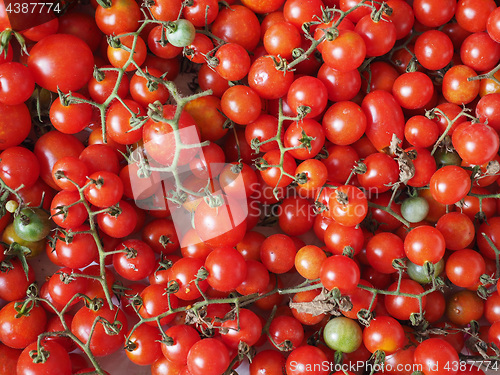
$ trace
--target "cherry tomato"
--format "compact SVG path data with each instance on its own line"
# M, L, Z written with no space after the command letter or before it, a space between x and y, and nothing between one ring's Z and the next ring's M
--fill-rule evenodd
M91 78L94 64L92 51L84 41L75 36L67 34L52 34L41 40L31 49L28 61L28 67L33 74L36 83L42 87L57 93L58 89L65 93L72 91L76 91L83 87Z

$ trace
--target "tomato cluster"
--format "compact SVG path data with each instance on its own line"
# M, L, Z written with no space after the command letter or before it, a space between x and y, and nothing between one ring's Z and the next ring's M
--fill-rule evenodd
M1 9L0 104L0 374L106 374L106 356L122 349L135 365L149 366L153 375L223 375L241 366L251 374L395 374L454 375L481 374L498 368L500 337L500 195L498 178L500 171L500 9L493 0L387 0L247 0L218 2L214 0L156 0L144 3L133 0L93 0L88 4L64 3L59 17L50 14L43 22L21 30L9 18L9 8ZM52 274L34 265L37 257L56 269Z

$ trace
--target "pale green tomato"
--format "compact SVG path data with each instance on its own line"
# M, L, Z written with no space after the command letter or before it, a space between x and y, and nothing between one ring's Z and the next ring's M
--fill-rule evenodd
M172 22L173 30L168 30L167 34L167 38L168 42L174 46L182 48L187 46L191 44L194 40L196 35L196 31L194 26L190 21L183 19L179 19L179 20Z
M410 261L407 261L407 272L411 279L421 284L426 284L431 282L433 280L429 276L425 274L424 267L415 264ZM434 276L436 277L440 275L444 269L445 263L443 259L434 264Z
M408 221L412 223L416 223L421 221L425 219L428 214L429 210L429 204L424 198L420 197L409 197L402 202L401 207L401 213L403 217Z
M351 353L358 349L362 342L362 329L356 321L345 317L337 317L330 320L326 325L323 332L324 341L331 349L345 353Z

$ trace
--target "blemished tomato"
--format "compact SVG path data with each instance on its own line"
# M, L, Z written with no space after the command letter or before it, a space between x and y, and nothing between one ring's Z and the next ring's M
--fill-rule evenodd
M251 88L255 90L263 99L277 99L286 95L294 79L294 72L288 70L284 72L277 70L272 56L266 55L267 56L262 56L255 60L250 67L248 74L248 82Z
M154 271L154 252L146 243L140 240L128 239L130 240L126 240L116 247L115 251L124 251L113 254L113 264L117 273L128 280L137 281L145 278Z

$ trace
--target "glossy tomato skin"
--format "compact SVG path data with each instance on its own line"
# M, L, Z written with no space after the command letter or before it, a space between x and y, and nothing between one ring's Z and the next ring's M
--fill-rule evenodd
M23 65L17 62L10 62L8 63L0 64L0 102L7 105L17 105L26 101L31 95L34 89L34 79L33 75L29 69Z
M326 107L328 99L328 93L326 87L320 79L309 76L303 76L294 80L294 81L290 86L287 95L287 103L296 115L300 106L307 106L310 108L310 112L304 118L314 118L323 112Z
M235 246L245 235L247 225L246 218L247 214L246 207L242 208L238 201L226 196L224 197L221 196L223 203L220 207L210 207L208 203L203 201L199 204L195 212L194 219L195 227L196 231L202 240L209 246L213 248L223 246Z
M88 89L90 97L96 102L100 104L106 101L111 94L119 76L118 72L113 70L107 71L102 71L104 78L99 81L93 77L89 80L88 85ZM122 79L118 87L117 91L117 95L121 97L126 97L129 91L129 79L127 75L121 75ZM111 68L111 65L106 65L101 68Z
M124 241L116 247L116 250L122 250L129 249L134 252L134 255L129 256L127 252L114 253L113 258L113 264L116 271L119 274L123 277L129 280L136 281L143 279L149 275L154 271L155 260L153 250L144 242L140 240L130 239Z
M404 258L404 248L403 241L398 236L393 233L387 232L383 232L374 235L366 244L366 256L369 264L376 270L381 273L388 274L397 272L392 263L396 259L400 259Z
M84 344L88 342L90 338L90 349L93 355L98 357L108 355L123 347L125 334L128 330L128 325L126 317L123 311L114 306L113 311L106 305L95 311L83 306L74 316L71 326L71 330ZM97 323L92 338L90 335L90 331L96 317L101 317L112 324L116 321L122 322L117 327L119 333L114 335L107 334L102 323Z
M425 262L437 263L443 256L445 251L445 241L443 236L439 230L429 225L421 225L410 231L404 240L404 249L407 256L412 262L418 265L423 266Z
M15 307L16 302L24 302L22 301L12 301L3 307L0 311L0 340L6 345L12 348L19 349L23 349L31 343L35 341L38 335L44 332L47 321L47 316L45 311L41 305L34 305L29 312L24 314L20 317L16 317L18 313L17 309Z
M415 16L416 20L426 26L431 27L437 27L443 25L449 21L453 16L455 12L456 6L456 0L448 0L441 2L430 0L418 0L413 3L413 9Z
M136 347L132 350L126 350L127 357L134 363L143 366L152 364L162 356L160 341L162 337L157 327L152 327L146 324L142 324L130 335L130 340Z
M92 204L98 207L109 207L118 204L123 194L123 184L120 178L114 173L106 171L100 171L92 174L88 177L91 183L84 189L85 199Z
M75 36L66 34L54 34L46 37L40 41L31 49L28 61L28 66L34 75L36 83L45 88L56 93L58 88L65 93L72 91L76 91L81 88L88 82L92 75L94 61L92 52L86 43Z
M437 170L432 176L430 180L430 191L434 199L440 203L449 205L454 204L464 198L468 193L471 187L471 183L470 178L465 170L457 166L449 165L450 166L445 166Z
M90 233L77 233L72 236L72 240L65 241L65 237L64 235L56 242L55 251L57 254L57 260L63 265L72 268L82 268L87 266L98 258L98 250L94 239ZM72 229L76 232L79 231L86 231L90 229L88 225L83 225Z
M444 74L443 81L442 92L444 97L447 101L458 105L471 103L475 99L479 92L480 85L479 80L469 80L477 75L476 72L471 68L465 65L455 65Z
M250 375L267 374L281 374L285 373L285 358L281 352L274 350L269 349L261 351L253 358L252 362L249 367Z
M250 87L254 89L259 95L261 97L265 99L277 99L284 96L288 91L294 79L294 73L290 71L283 72L276 69L272 56L267 55L257 58L252 64L248 73L248 80Z
M140 295L143 301L143 305L139 308L139 314L146 319L159 316L170 311L169 302L172 309L176 309L178 306L178 299L173 295L166 296L165 291L165 286L160 284L152 284L145 288ZM175 313L170 313L160 319L161 325L167 324L175 318ZM156 321L150 321L145 324L157 327Z
M28 278L25 274L21 262L17 259L11 259L10 262L12 267L0 272L0 299L7 301L14 301L23 298L26 294L26 290L31 283L35 281L35 274L32 267L28 264ZM7 242L8 235L5 231L1 241ZM1 251L3 252L3 246Z
M366 15L359 20L356 24L354 31L362 37L366 46L366 57L375 56L380 56L385 54L391 50L395 43L397 35L396 34L396 28L392 22L377 22L373 21L371 15Z
M254 50L260 39L260 25L257 16L249 9L240 5L235 5L230 8L225 8L220 11L212 26L212 33L227 42L239 44L248 51Z
M17 366L17 374L22 375L39 374L70 375L72 372L71 360L68 353L65 348L56 342L47 342L47 341L42 344L42 348L49 353L47 360L39 363L34 362L30 352L37 350L37 343L33 342L24 349L19 358Z
M127 105L128 109L123 106L123 104L117 101L113 103L108 107L106 117L106 130L109 138L120 144L132 144L139 141L142 135L142 129L131 130L134 128L131 123L132 117L129 109L133 111L138 117L145 115L145 111L142 106L133 100L125 99L122 101ZM134 75L131 81L131 85L135 84L134 79L137 75ZM132 92L133 94L138 90L136 89Z
M286 361L286 375L299 375L303 374L318 375L324 375L328 374L328 367L324 367L321 365L329 360L326 355L320 348L310 345L302 345L291 352ZM307 371L304 369L312 369L312 371Z
M53 180L52 175L52 170L55 163L63 157L70 156L78 158L84 148L83 144L78 139L72 135L62 133L58 131L52 131L40 137L35 144L34 152L40 164L40 176L46 184L55 189L60 190Z
M369 326L364 329L363 334L363 341L367 349L372 353L378 350L382 350L388 355L393 353L402 348L406 340L404 331L400 323L394 318L387 316L379 316L371 321Z
M156 161L164 165L171 165L176 156L176 146L174 132L176 131L167 123L161 121L156 122L150 118L143 127L143 139L147 153ZM181 141L185 144L195 144L199 142L199 131L193 118L187 111L183 111L180 116L178 130ZM180 150L177 162L177 165L184 165L190 162L199 149L193 147ZM176 107L171 105L163 106L162 116L167 119L173 119L176 111Z
M22 351L17 349L11 348L6 345L2 343L0 346L0 372L6 374L14 374L16 371L17 362L20 355Z
M393 133L402 140L404 136L404 130L405 122L402 110L400 106L391 94L382 90L376 90L366 95L362 102L361 107L366 116L367 120L366 134L368 138L373 144L377 150L381 151L390 145Z
M470 164L477 165L482 165L492 160L498 152L499 146L499 140L498 133L489 125L482 123L477 123L465 122L457 126L452 136L452 142L455 149L463 160L464 161Z
M177 325L169 328L165 333L174 340L173 345L167 345L163 343L161 345L161 350L164 356L171 361L178 363L185 364L187 363L187 358L189 351L194 344L200 340L200 335L196 329L188 325Z
M28 149L21 147L11 147L0 153L0 176L6 185L13 189L17 189L21 186L28 188L35 184L39 176L40 168L36 155Z
M194 300L200 297L201 295L199 291L205 292L209 285L207 280L198 280L198 286L196 286L194 281L196 278L198 273L204 264L203 260L195 258L181 258L175 262L173 266L169 270L169 281L176 281L179 286L179 290L174 295L180 299L185 300Z
M288 236L283 234L273 234L265 239L260 246L260 259L269 271L278 274L284 273L292 269L294 262L294 258L296 253L296 249L292 239Z
M384 298L385 306L390 315L399 320L409 320L411 315L412 314L416 314L420 311L418 298L416 298L401 296L393 296L389 295ZM417 295L424 293L424 289L420 284L412 280L406 279L401 281L399 287L400 292ZM389 286L388 291L396 291L398 287L398 283L396 282ZM425 309L427 299L425 295L422 299L422 308Z
M278 222L279 226L287 235L294 236L302 235L311 229L313 225L314 216L315 216L313 207L306 198L298 197L291 197L289 198L285 198L282 203L280 212L278 216Z
M0 150L4 150L10 147L19 145L28 135L31 129L31 116L27 106L23 103L16 105L6 105L0 102ZM16 124L16 126L11 126L11 124Z
M245 279L247 274L247 265L242 255L236 250L230 247L224 246L226 247L220 247L212 251L206 258L204 265L209 274L207 278L208 284L218 291L227 292L237 288Z
M316 77L324 83L328 93L328 99L335 102L352 100L359 91L362 84L361 75L357 69L351 70L346 72L342 72L334 69L323 63L319 69Z
M86 103L73 103L66 105L58 98L52 103L49 114L52 123L57 130L67 134L74 134L81 131L91 123L93 113L93 109L91 105ZM72 95L78 99L89 100L81 94L75 93Z
M79 11L72 12L68 12L58 18L59 20L59 24L58 33L71 34L85 41L92 51L96 51L101 41L102 35L93 16Z
M396 161L387 154L379 152L369 155L363 162L366 167L366 172L362 174L358 175L358 180L361 186L368 190L368 194L373 194L382 193L389 190L393 184L397 183L399 176L399 169Z
M458 370L456 365L459 365L459 358L455 349L447 342L439 338L431 338L420 343L417 347L414 354L414 363L421 365L426 372L432 371L441 374L451 375L456 374Z
M288 151L290 155L297 159L303 160L311 158L317 155L320 151L325 139L325 133L320 123L312 119L306 118L300 121L292 123L287 129L285 133L284 143L286 147L295 148ZM304 144L302 141L303 138L307 138ZM307 137L303 137L305 132ZM304 147L305 145L309 147Z
M350 185L342 185L330 197L328 206L331 217L339 223L346 226L355 226L362 222L366 216L368 209L367 199L364 193L357 187Z
M126 65L125 71L134 71L136 68L134 64L129 63L130 54L131 48L134 42L134 36L130 35L125 36L119 37L119 42L122 44L120 45L128 47L128 50L123 49L120 47L114 47L109 45L107 49L107 55L108 59L113 66L117 68L124 68ZM139 36L137 36L136 41L136 46L133 53L133 59L135 63L139 66L143 64L146 58L147 52L147 48L145 43L143 39Z
M320 279L325 288L331 290L334 288L338 288L341 293L349 292L355 289L360 279L360 274L359 267L353 259L342 255L333 255L322 262L320 270Z
M350 30L341 30L338 38L332 41L325 41L322 48L322 56L325 62L325 65L331 68L344 73L357 69L362 63L366 56L366 45L362 37L354 31Z
M241 340L250 346L255 345L261 336L262 325L258 315L252 311L247 309L241 308L239 311L239 322L236 318L228 320L222 323L221 327L228 329L227 333L222 333L221 336L222 340L228 348L237 348Z
M138 27L141 16L140 8L136 2L132 0L113 0L110 4L110 6L105 8L100 5L97 6L95 17L95 21L100 30L105 34L112 35L112 34L117 35L135 31Z
M345 247L349 246L353 248L355 254L360 252L364 243L364 237L362 229L358 227L352 227L344 226L334 221L328 225L328 226L325 232L325 243L329 251L340 256L343 252Z
M214 338L205 338L196 342L191 348L187 356L187 365L189 370L192 375L216 375L224 372L229 365L230 361L228 348L220 341Z

